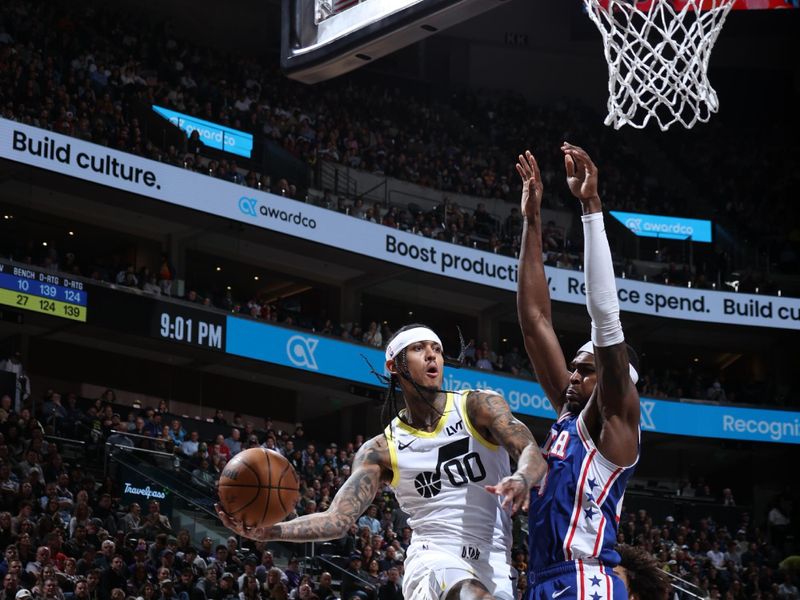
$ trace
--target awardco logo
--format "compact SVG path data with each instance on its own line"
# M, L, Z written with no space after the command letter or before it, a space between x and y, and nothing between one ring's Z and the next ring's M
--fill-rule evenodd
M205 127L193 124L180 117L173 116L168 119L171 124L185 131L188 137L193 131L197 131L200 137L205 144L215 147L236 147L236 139L232 136L222 130Z
M153 490L148 486L144 488L140 488L132 487L131 483L126 482L125 485L124 493L134 495L143 496L149 499L154 498L162 500L166 498L166 494L157 490Z
M294 213L264 205L258 206L258 201L254 198L243 196L238 199L238 207L241 212L251 218L257 218L259 213L264 217L292 224L311 229L316 229L317 223L313 218L304 216L301 211Z
M633 232L638 234L641 230L641 218L634 218L630 217L625 222L625 226Z
M287 343L286 350L288 358L292 364L298 367L314 370L318 370L318 368L314 353L319 341L318 339L311 337L307 337L297 335L290 337Z
M257 213L256 209L257 203L256 199L243 196L238 200L238 205L240 212L257 219Z
M692 237L694 233L694 227L680 223L658 223L645 220L638 218L631 217L625 220L625 226L637 235L646 234L681 235L688 237Z

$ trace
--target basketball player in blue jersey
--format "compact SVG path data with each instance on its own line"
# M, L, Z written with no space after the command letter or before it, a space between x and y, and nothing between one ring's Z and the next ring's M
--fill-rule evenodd
M602 209L597 186L597 168L584 150L566 143L562 146L570 191L581 203L585 241L584 266L587 308L592 321L591 338L567 364L552 324L549 291L542 258L541 215L542 182L536 160L530 152L520 156L516 167L523 181L521 206L524 222L518 289L518 310L525 346L540 382L558 417L542 449L549 470L531 496L529 518L529 564L527 600L621 600L628 597L624 586L613 570L621 559L615 548L619 518L625 487L639 456L639 400L636 386L635 356L624 341L610 250L603 223Z
M516 579L510 562L511 526L509 513L527 506L532 484L543 477L547 466L529 429L513 417L504 399L491 392L477 391L443 392L444 349L437 334L424 325L410 325L399 330L386 346L385 367L390 374L386 405L393 414L384 432L365 443L354 458L352 473L334 498L327 512L304 516L266 528L249 527L218 509L222 523L241 535L255 540L320 541L340 538L373 501L383 482L393 485L400 507L408 514L413 536L406 555L403 593L406 600L514 600ZM400 387L403 409L397 411L395 390ZM514 474L510 473L510 458L518 465Z

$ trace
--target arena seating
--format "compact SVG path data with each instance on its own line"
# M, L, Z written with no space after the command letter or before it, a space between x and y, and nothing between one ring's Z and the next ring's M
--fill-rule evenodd
M240 448L263 446L284 453L301 476L301 496L295 508L297 515L325 509L348 473L363 436L340 443L317 443L300 428L257 430L250 422L234 428L222 419L209 423L147 408L137 410L117 404L112 390L95 400L53 392L43 401L38 419L26 407L16 414L7 398L1 401L0 488L2 499L0 530L5 556L0 566L4 578L3 598L18 597L19 590L29 590L33 597L50 599L161 598L195 599L313 597L378 598L396 575L402 578L404 554L411 533L387 486L375 498L376 511L365 514L343 539L324 545L316 562L294 561L293 553L303 556L302 544L288 549L234 538L193 539L188 530L178 528L144 499L139 511L121 503L108 472L134 462L144 472L162 462L162 475L173 479L171 489L182 489L174 480L183 480L195 510L213 501L213 488L226 461L238 448L230 432L240 430ZM647 495L631 488L621 522L619 541L644 547L666 564L669 571L691 582L713 598L793 598L798 579L789 561L781 566L788 548L785 498L777 497L766 528L757 526L750 507L736 505L735 489L710 490L701 478L667 491L672 500L649 506ZM515 538L514 565L524 571L526 561L524 538ZM85 443L86 454L71 454L68 446ZM673 512L664 516L664 506L671 506ZM108 451L113 460L101 460ZM117 463L112 456L126 456Z

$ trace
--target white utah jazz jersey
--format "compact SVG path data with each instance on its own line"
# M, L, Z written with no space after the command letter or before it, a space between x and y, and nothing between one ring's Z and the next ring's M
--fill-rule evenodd
M506 450L485 440L469 421L466 409L467 390L462 392L448 392L444 413L434 431L430 432L416 430L396 417L385 430L391 456L393 475L392 485L401 508L410 515L409 525L413 530L414 541L425 540L449 547L466 558L478 559L492 552L502 552L508 556L511 540L511 519L501 507L501 498L485 490L483 486L496 484L510 473L510 459Z

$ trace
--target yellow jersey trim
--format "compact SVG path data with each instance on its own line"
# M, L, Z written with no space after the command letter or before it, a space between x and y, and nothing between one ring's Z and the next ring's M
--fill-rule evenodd
M399 418L397 418L397 426L407 432L417 437L426 438L433 438L439 435L446 423L448 414L453 410L453 392L447 392L447 397L446 404L435 430L430 432L419 430L407 424Z
M467 430L470 434L473 437L482 445L492 451L498 451L499 446L490 442L483 437L473 425L469 419L467 407L467 399L469 394L468 390L461 393L461 413Z
M387 440L387 444L389 451L391 467L393 475L390 485L395 488L398 486L400 477L399 470L399 465L396 444L391 431L391 424L385 428L384 434Z

